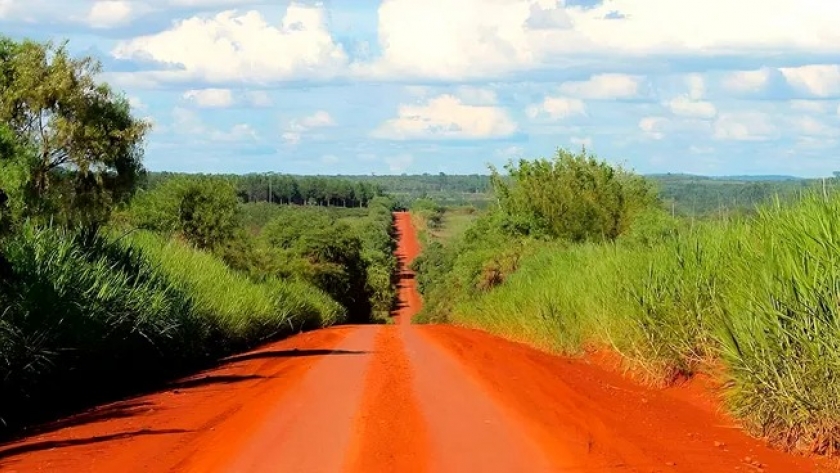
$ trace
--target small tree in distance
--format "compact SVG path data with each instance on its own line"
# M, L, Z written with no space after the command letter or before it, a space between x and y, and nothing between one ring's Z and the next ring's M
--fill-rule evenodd
M554 159L521 160L517 163L509 162L505 167L510 179L504 179L496 169L491 167L493 187L499 200L499 207L505 218L504 227L511 232L540 237L557 238L576 242L601 239L613 240L628 229L632 220L639 212L656 204L658 200L656 193L650 183L642 177L611 165L588 154L585 149L576 154L559 148Z

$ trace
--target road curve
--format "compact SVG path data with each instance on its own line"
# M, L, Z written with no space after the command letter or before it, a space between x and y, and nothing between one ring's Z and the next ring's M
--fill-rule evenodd
M0 470L12 472L256 472L401 472L807 472L836 471L822 461L780 453L743 434L693 387L658 390L638 386L612 370L584 361L557 357L477 331L447 326L414 326L409 322L421 303L407 264L418 253L418 244L407 213L398 213L400 272L400 304L395 313L396 325L338 327L302 334L229 359L219 367L179 381L158 392L103 406L42 428L40 434L0 447Z

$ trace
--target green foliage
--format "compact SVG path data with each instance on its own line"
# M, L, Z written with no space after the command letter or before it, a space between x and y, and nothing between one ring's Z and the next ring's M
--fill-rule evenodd
M391 277L397 264L393 255L394 243L391 233L392 221L390 200L383 198L373 199L362 215L347 216L347 211L338 212L325 209L298 207L287 207L262 228L259 238L263 245L262 271L284 277L300 277L318 286L347 308L352 321L363 322L373 319L385 319L393 303L395 292Z
M0 235L7 233L27 216L29 210L35 203L31 172L36 159L34 154L24 145L20 141L9 128L0 123L0 201Z
M100 65L90 57L76 59L69 56L65 46L29 41L16 42L0 36L0 122L9 127L21 143L31 145L36 158L28 163L31 186L38 198L28 211L36 215L47 214L58 221L77 224L96 224L105 221L112 205L130 196L138 177L142 172L142 140L150 125L132 117L127 99L114 93L106 84L96 82L95 77L100 71Z
M118 240L95 232L73 232L56 228L39 228L28 225L5 239L0 256L0 302L4 310L0 319L0 406L0 417L11 423L23 416L42 410L44 403L73 403L135 386L150 379L157 379L283 333L340 322L344 317L344 309L318 289L301 282L269 280L259 285L236 273L209 254L149 233L136 233Z
M516 165L510 163L505 167L511 179L502 179L498 172L493 169L493 183L499 199L499 205L507 220L506 227L514 233L539 237L560 238L576 242L597 239L611 240L616 238L628 228L634 216L643 209L653 206L656 202L655 193L645 180L598 160L584 151L577 155L561 149L553 160L540 159L532 161L522 160Z
M139 228L168 233L175 233L202 249L216 249L232 241L241 225L239 204L234 187L224 179L206 176L192 176L169 180L153 190L139 193L130 206L130 222Z
M840 193L811 194L794 204L768 206L752 217L677 226L665 213L638 217L634 228L616 242L570 244L562 242L539 242L491 232L492 216L482 218L464 238L446 248L430 247L418 262L419 278L426 302L425 319L475 326L549 349L575 354L590 346L607 346L624 355L636 373L653 382L666 384L704 370L716 375L722 363L728 406L754 433L767 436L782 445L820 452L836 451L840 444L840 382L840 305ZM479 268L511 251L519 241L523 246L519 268L488 292L476 286L474 278Z
M205 319L212 321L214 330L226 334L227 339L241 344L269 338L286 329L326 326L344 320L344 310L327 296L310 285L270 278L261 283L255 283L246 276L236 272L209 253L196 250L174 240L167 240L148 232L132 233L129 237L132 244L142 249L164 274L183 290L193 296L196 309Z
M271 173L263 174L229 175L216 175L231 183L237 190L238 196L245 202L252 203L265 202L282 204L311 205L329 207L343 207L347 208L366 207L374 198L383 194L382 190L378 186L363 182L337 177L309 176L295 176ZM201 175L172 173L150 173L145 180L145 188L152 189L170 180Z

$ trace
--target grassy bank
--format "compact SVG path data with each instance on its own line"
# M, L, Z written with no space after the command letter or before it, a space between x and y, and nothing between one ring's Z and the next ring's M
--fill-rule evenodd
M648 219L639 217L632 228L613 241L574 241L516 236L504 230L505 219L496 212L484 216L456 242L428 247L415 266L426 303L420 319L431 322L450 322L486 329L497 334L567 354L579 354L587 348L609 348L620 353L634 373L654 384L667 384L703 371L721 377L727 407L756 435L765 437L783 447L830 454L840 447L840 237L840 193L811 193L793 202L763 206L754 217L690 223L671 220L661 214Z
M118 240L101 234L27 226L4 241L0 301L4 310L0 325L0 407L0 415L9 431L22 423L41 419L145 386L275 336L307 327L327 325L343 320L345 310L323 292L306 283L272 280L257 284L231 270L212 255L149 233L139 233Z

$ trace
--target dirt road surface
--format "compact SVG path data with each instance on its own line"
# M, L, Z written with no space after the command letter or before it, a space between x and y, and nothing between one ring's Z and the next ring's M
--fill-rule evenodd
M338 327L302 334L229 359L219 367L179 381L159 392L103 406L43 428L39 434L0 447L0 470L11 472L225 472L366 472L785 472L833 471L819 461L775 451L739 431L695 386L660 390L640 387L613 371L585 361L556 357L476 331L447 326L415 326L409 322L421 305L411 272L404 266L418 253L418 244L408 214L396 214L400 241L400 302L394 325Z

